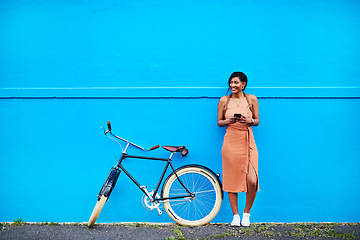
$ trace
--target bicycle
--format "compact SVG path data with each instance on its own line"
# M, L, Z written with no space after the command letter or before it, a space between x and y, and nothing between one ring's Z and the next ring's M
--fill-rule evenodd
M111 132L111 124L107 121L108 130L103 129L106 136L119 143L122 149L121 143L115 139L123 140L127 144L118 162L111 170L97 197L97 202L88 222L88 227L92 227L99 215L105 203L109 198L114 188L121 171L127 175L144 194L142 201L145 208L151 211L156 208L160 216L163 212L159 207L162 202L166 211L172 220L181 225L200 226L208 223L215 217L219 210L222 202L223 196L222 185L218 175L205 166L192 164L182 166L175 170L171 162L173 154L180 153L183 158L188 154L188 149L184 146L177 147L175 146L163 146L164 149L170 152L169 158L159 158L130 155L127 154L128 147L131 145L145 151L151 151L160 147L158 144L148 150L116 135ZM167 163L166 164L154 191L148 191L146 186L140 185L136 179L126 170L122 164L123 160L129 158L133 159L163 161ZM172 171L164 181L164 177L170 165ZM160 192L159 188L162 182L164 182Z

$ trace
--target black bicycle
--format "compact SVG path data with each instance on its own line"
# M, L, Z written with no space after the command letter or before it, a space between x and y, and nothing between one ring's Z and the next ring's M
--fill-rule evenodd
M108 130L104 130L105 135L118 142L121 145L116 139L124 141L126 145L118 162L111 170L97 197L97 202L89 220L88 225L90 228L94 225L105 203L109 199L110 195L114 188L121 171L123 171L136 185L144 194L142 201L145 208L149 210L157 209L159 216L163 211L159 208L162 202L168 215L178 224L196 226L207 224L215 217L219 210L221 205L223 196L222 185L218 175L208 168L201 165L185 165L175 170L171 162L173 154L180 153L184 158L188 153L188 149L184 146L177 147L175 146L163 146L164 149L171 152L169 158L159 158L129 155L127 153L128 147L131 145L136 147L145 151L150 151L159 147L159 145L153 147L147 150L131 142L113 134L112 135L110 122L107 122ZM167 163L154 190L148 191L146 185L140 185L128 171L122 165L123 159L133 159L163 161ZM169 176L164 181L164 177L170 165L171 171ZM161 191L160 186L163 181Z

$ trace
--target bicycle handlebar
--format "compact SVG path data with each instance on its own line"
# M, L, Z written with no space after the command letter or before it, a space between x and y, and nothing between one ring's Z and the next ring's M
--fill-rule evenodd
M136 147L141 149L142 150L146 150L144 148L133 143L129 141L115 135L110 132L111 135L121 140L125 141L125 142L130 144Z
M109 120L107 123L108 129L108 131L105 131L104 127L103 130L104 128L104 133L106 136L109 132L110 134L110 135L125 142L134 146L142 150L147 151L151 151L160 147L159 145L154 146L147 150L144 149L144 148L133 143L114 134L111 131L111 124ZM184 146L184 150L182 150L182 155L183 157L187 155L188 151Z
M109 133L114 137L119 139L136 147L142 149L140 150L145 150L144 148L133 143L114 134L112 134L111 129L111 124L109 120L107 123L108 128L108 132L107 130L106 132L104 128L104 134L107 135Z

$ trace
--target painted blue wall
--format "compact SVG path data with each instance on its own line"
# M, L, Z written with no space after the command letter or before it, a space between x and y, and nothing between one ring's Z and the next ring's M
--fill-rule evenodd
M175 157L174 166L196 163L208 166L217 172L221 172L221 146L225 129L216 126L217 100L226 93L228 76L235 70L245 71L249 78L248 92L259 97L261 124L254 131L259 151L260 190L252 212L252 222L304 222L313 221L360 222L360 175L359 124L360 90L359 77L360 3L356 1L193 1L108 1L104 3L97 1L0 1L0 221L11 221L21 217L25 221L86 222L95 204L97 194L110 169L120 156L121 148L103 135L101 127L111 120L114 132L147 148L156 145L186 145L190 150L187 158ZM168 216L146 211L141 204L142 193L122 174L117 186L99 218L100 222L171 222ZM152 189L157 181L154 172L163 170L157 162L143 162L141 171L134 171L140 164L129 160L126 165L142 183ZM229 222L232 216L227 197L213 222ZM159 149L152 152L158 157L168 156L167 152ZM240 206L244 205L245 195L241 195ZM134 149L133 153L144 154Z

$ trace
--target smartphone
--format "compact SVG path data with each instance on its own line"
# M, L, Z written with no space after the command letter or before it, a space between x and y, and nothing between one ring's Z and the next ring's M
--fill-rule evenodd
M239 113L235 113L234 116L236 118L241 118L243 116Z

